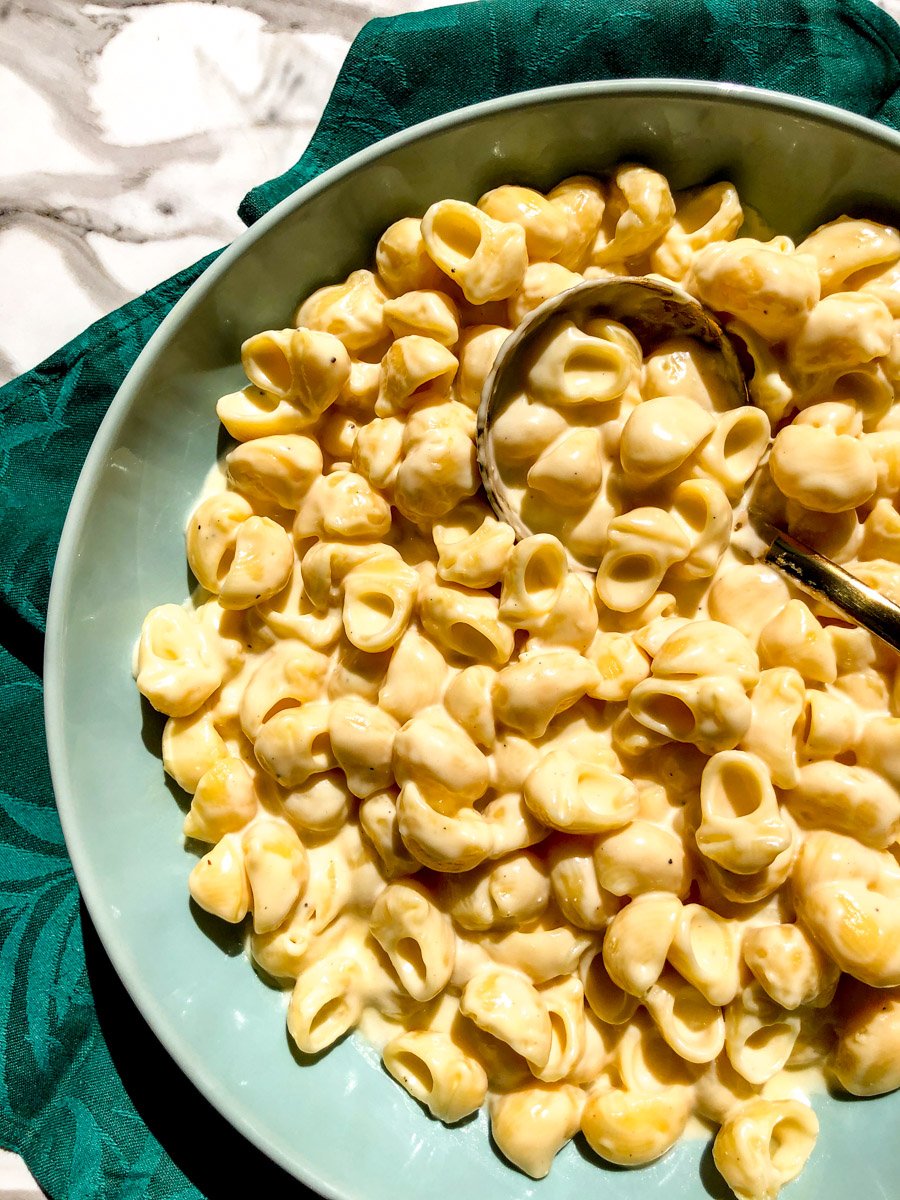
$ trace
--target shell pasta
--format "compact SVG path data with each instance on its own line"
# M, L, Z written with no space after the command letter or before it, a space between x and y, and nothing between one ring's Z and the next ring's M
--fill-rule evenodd
M164 718L163 768L191 798L183 833L199 854L187 884L194 904L245 931L247 954L263 974L290 992L286 1027L301 1053L316 1056L356 1027L380 1046L386 1071L439 1121L452 1125L485 1106L496 1146L515 1168L540 1179L574 1136L605 1162L637 1168L669 1152L696 1117L717 1128L712 1158L737 1200L774 1200L812 1153L819 1124L803 1089L812 1073L858 1097L900 1087L900 679L897 654L758 564L754 519L760 512L896 599L900 594L900 303L900 234L866 218L840 217L795 242L765 228L727 181L676 193L656 170L624 163L602 178L574 175L547 192L501 184L476 202L447 198L385 230L369 265L303 299L288 327L255 333L241 348L246 387L219 400L217 414L233 441L186 524L186 557L199 586L188 603L162 603L145 617L134 659L138 690ZM582 279L649 274L683 287L718 315L748 370L750 404L737 404L708 348L681 337L645 349L628 327L587 310L546 323L495 419L491 436L498 469L532 535L521 539L487 505L475 456L476 408L505 336L542 302Z

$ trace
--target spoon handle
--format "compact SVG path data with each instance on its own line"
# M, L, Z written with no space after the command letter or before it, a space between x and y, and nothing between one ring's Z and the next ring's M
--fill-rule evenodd
M764 562L774 567L800 589L825 602L856 624L864 628L894 649L900 652L900 607L832 561L788 534L778 530L763 558Z

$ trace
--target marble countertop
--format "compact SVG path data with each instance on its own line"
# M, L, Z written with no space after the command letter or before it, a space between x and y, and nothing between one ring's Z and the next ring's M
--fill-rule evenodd
M235 210L248 188L280 173L299 158L318 121L350 42L367 19L435 6L452 0L131 0L13 0L0 8L0 384L32 366L91 322L237 235L243 228ZM37 1200L41 1195L21 1160L0 1150L0 1200ZM899 20L900 0L874 0Z
M316 126L350 42L367 19L435 6L452 0L192 0L169 3L128 0L17 0L0 8L0 190L0 384L31 367L94 320L231 239L243 229L235 210L251 186L282 172L299 158Z

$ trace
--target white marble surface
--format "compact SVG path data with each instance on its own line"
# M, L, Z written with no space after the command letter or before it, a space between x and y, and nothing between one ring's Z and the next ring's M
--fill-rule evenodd
M92 321L230 239L243 229L235 210L248 188L287 169L301 155L319 118L349 44L368 18L430 7L452 0L199 0L86 3L81 0L0 0L0 383L28 369ZM0 1200L35 1200L41 1195L20 1159L0 1149ZM874 0L899 19L900 0Z
M18 1156L0 1149L0 1199L5 1200L39 1200L43 1195L38 1188L23 1161Z
M451 0L181 0L175 3L62 0L13 0L0 6L0 381L26 370L95 319L232 238L243 229L235 210L248 188L283 171L300 157L320 116L350 42L368 18L412 11Z

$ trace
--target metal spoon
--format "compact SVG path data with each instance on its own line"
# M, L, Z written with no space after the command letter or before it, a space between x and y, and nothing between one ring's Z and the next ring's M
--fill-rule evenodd
M532 533L510 501L494 456L491 429L498 407L506 396L506 384L518 366L525 348L550 320L562 314L590 310L592 315L607 317L626 326L636 337L646 355L671 338L692 338L717 354L725 382L735 390L735 407L750 402L747 381L733 343L715 317L702 304L680 288L656 278L614 277L582 282L553 297L534 309L505 340L483 387L477 415L476 447L479 468L487 499L499 518L511 526L519 539ZM894 649L900 651L900 607L850 573L789 534L769 525L765 534L768 545L760 560L776 569L794 585L828 605L847 620L862 627ZM576 564L578 570L588 570L582 563Z

